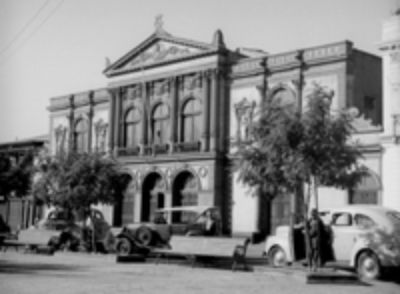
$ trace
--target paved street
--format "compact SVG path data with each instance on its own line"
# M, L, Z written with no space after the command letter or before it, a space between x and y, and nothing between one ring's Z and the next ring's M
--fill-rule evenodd
M247 272L239 271L235 272L225 269L199 267L191 268L187 263L164 263L157 265L150 261L146 263L115 263L115 255L99 255L64 253L57 253L53 256L26 254L10 251L0 253L0 294L7 294L19 293L39 294L54 293L60 294L69 293L161 293L165 294L194 293L297 293L325 293L399 293L400 285L393 282L376 282L360 285L309 285L305 283L305 272L297 270L278 270L266 267L256 267L253 272Z

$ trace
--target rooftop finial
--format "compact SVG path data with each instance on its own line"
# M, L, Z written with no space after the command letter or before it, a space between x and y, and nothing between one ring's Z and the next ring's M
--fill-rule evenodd
M164 24L163 20L163 16L162 14L158 14L155 18L155 20L154 24L156 32L162 32L163 30L163 24Z
M218 48L225 48L225 45L222 31L218 29L214 34L213 39L213 40L212 44Z

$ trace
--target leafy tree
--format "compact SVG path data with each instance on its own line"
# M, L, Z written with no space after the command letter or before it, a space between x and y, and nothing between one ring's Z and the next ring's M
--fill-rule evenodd
M114 160L97 153L85 153L81 154L75 153L70 153L63 156L57 157L48 157L43 160L41 166L41 175L35 182L33 188L34 195L40 202L62 208L68 211L75 211L83 215L84 219L91 218L90 208L94 205L101 204L113 204L119 196L124 184L122 180L118 163ZM95 222L91 219L93 225Z
M32 152L28 152L17 165L13 165L9 156L5 154L0 154L0 194L8 198L12 192L16 197L22 197L27 195L31 188L31 183L33 168L32 169L33 156Z
M316 84L314 89L307 99L307 106L304 110L270 97L265 101L257 117L252 130L253 140L249 142L239 142L237 151L239 179L248 186L258 188L261 196L270 200L288 194L296 195L296 191L305 184L308 187L304 203L303 218L307 219L311 196L313 190L318 206L318 197L317 193L319 185L327 186L345 189L350 189L358 183L364 174L363 168L359 166L358 161L362 155L358 145L350 142L350 138L353 131L352 123L353 117L349 111L333 111L330 106L333 94ZM294 223L294 215L291 215L291 227ZM308 241L307 225L306 233Z

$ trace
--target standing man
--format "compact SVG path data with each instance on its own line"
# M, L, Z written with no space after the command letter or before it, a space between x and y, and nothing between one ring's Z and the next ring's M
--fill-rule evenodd
M316 209L311 210L311 217L308 222L309 229L310 247L309 266L311 270L315 272L321 264L321 253L322 245L321 247L322 242L324 226L323 222L320 218Z

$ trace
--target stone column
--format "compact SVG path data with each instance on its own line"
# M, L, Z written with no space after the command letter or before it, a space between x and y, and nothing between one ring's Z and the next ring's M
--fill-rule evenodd
M117 88L115 92L115 110L114 131L114 143L113 141L114 148L113 153L114 151L114 156L117 157L118 155L118 148L120 147L121 127L121 122L122 96L122 88Z
M202 87L203 93L202 97L203 103L203 119L201 147L201 151L205 152L209 151L210 137L210 73L209 71L205 71L202 75Z
M75 109L74 102L74 97L72 94L69 98L70 106L70 112L68 116L69 122L69 134L68 151L73 151L75 143L74 140L74 120L75 122L74 113L74 107Z
M90 91L88 95L89 101L88 123L88 152L91 152L92 150L92 146L93 130L93 126L94 108L94 92L92 91Z
M218 134L219 130L218 126L219 104L219 69L214 69L213 71L212 69L211 82L211 99L210 107L211 105L210 114L211 114L210 121L210 150L215 152L218 148L217 143Z
M148 106L147 87L147 83L143 82L140 87L141 87L142 105L142 132L140 142L140 154L143 155L145 154L145 148L147 144L147 139L148 119L147 121L148 112L147 114L148 109L147 104Z
M179 91L182 89L184 89L184 76L181 76L177 78L177 82L176 86L178 99L177 98L176 117L177 121L176 134L176 141L179 143L181 143L182 139L181 131L182 127L182 123L181 110L179 106Z
M108 126L109 130L108 147L108 153L111 155L113 151L114 143L115 123L115 118L116 100L115 89L109 89L108 91L110 96L109 103L109 113Z
M171 99L170 107L171 105L170 112L170 148L169 152L172 153L174 152L174 146L177 141L177 114L178 90L177 79L176 77L172 77L169 82L170 84L170 101Z
M297 96L298 108L300 112L302 112L303 106L303 97L304 79L304 69L305 65L303 59L303 51L298 51L298 53L297 58L300 64L299 65L298 79L293 81L296 87Z

